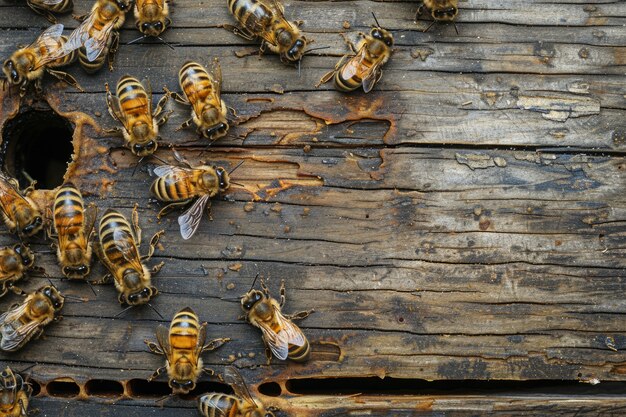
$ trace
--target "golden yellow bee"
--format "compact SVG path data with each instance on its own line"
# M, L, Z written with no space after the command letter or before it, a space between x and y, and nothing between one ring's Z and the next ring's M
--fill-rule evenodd
M279 55L282 62L287 63L299 62L306 53L305 48L309 41L301 33L299 28L301 21L288 22L284 16L284 7L279 0L228 0L229 10L241 26L237 27L230 25L222 25L227 29L247 40L254 40L259 37L262 39L261 52L264 52L266 48Z
M158 103L156 107L152 112L152 91L148 80L140 81L126 74L118 82L115 96L110 92L108 84L105 84L107 105L110 115L123 125L122 133L129 147L134 154L140 157L150 155L156 151L160 137L158 135L159 127L167 121L169 114L163 114L163 109L169 96L165 94Z
M280 303L271 297L268 289L263 280L261 280L262 291L252 289L241 298L241 306L246 315L247 321L261 330L266 348L266 354L269 365L272 354L281 360L290 359L297 362L303 362L309 359L310 353L309 342L301 330L292 320L300 320L309 316L314 310L304 311L290 315L284 315L281 310L286 300L284 281L281 281L280 294Z
M28 188L23 192L19 191L19 185L16 179L0 174L0 216L7 226L11 233L17 233L19 237L23 239L34 235L43 229L43 219L40 211L34 201L27 196L32 190L32 186Z
M27 271L33 267L35 258L33 253L28 247L23 244L17 244L10 248L7 247L0 249L0 297L4 296L10 289L17 294L22 294L22 290L14 286L15 283L24 277Z
M344 55L333 70L323 76L317 86L327 82L334 77L334 83L337 90L345 92L353 91L362 87L365 93L369 92L382 77L382 67L389 59L391 55L394 41L392 34L379 26L377 21L377 26L373 27L368 35L360 34L363 38L356 47L347 39L345 39L353 54Z
M222 72L217 58L210 74L202 65L190 61L185 63L179 71L179 83L184 95L167 91L169 95L173 97L175 101L192 107L191 118L184 122L179 129L190 127L192 122L196 125L198 134L212 141L216 140L226 135L229 128L227 117L227 108L221 97Z
M91 205L85 210L82 194L73 184L68 182L62 185L60 189L56 192L53 206L54 212L53 221L54 229L58 238L57 257L63 273L68 279L83 279L90 273L92 254L91 237L97 212L96 206Z
M38 93L42 91L41 80L46 72L76 88L83 91L74 77L67 73L53 69L71 64L77 57L75 50L81 46L81 40L75 35L68 38L62 35L63 25L57 24L48 28L31 44L14 52L3 64L3 72L6 78L3 80L3 84L9 83L20 87L20 96L25 95L27 86L33 82Z
M57 23L56 19L52 13L57 13L61 14L70 12L73 8L73 0L27 0L26 2L29 7L35 12L39 14L44 16L47 20L53 24Z
M170 165L159 165L153 171L157 178L153 182L150 188L151 194L161 201L170 203L159 212L159 218L175 207L182 207L196 200L185 213L178 217L181 236L186 240L192 237L198 227L204 211L210 208L210 198L226 191L230 186L230 175L221 167L201 165L193 167L177 153L175 153L179 161L187 164L188 168L177 167Z
M233 388L234 395L219 393L208 393L203 395L199 398L198 408L203 417L274 417L274 412L279 410L274 407L264 407L264 405L252 397L240 373L234 367L230 366L225 368L223 380Z
M34 338L38 338L43 332L43 328L54 320L58 320L60 312L64 304L64 298L58 290L52 285L47 285L40 288L33 293L29 294L21 304L16 304L9 308L9 310L0 316L0 349L4 351L15 351L21 348L30 340Z
M147 340L144 341L152 352L160 355L164 355L166 359L166 366L157 369L148 381L155 379L166 369L169 380L169 387L173 389L173 394L186 394L195 388L198 379L202 372L213 375L214 371L203 367L203 362L200 356L203 352L217 349L231 339L227 338L215 339L206 344L206 329L207 323L200 324L198 317L191 308L187 307L176 313L171 323L169 330L161 324L157 329L156 335L158 344Z
M164 231L157 232L151 239L148 254L142 258L139 254L138 246L141 242L141 231L138 220L137 206L135 206L132 213L133 229L128 221L120 212L109 208L101 218L99 226L99 245L97 245L97 254L109 272L99 283L107 282L112 276L119 294L118 301L122 304L127 304L131 306L147 303L158 294L158 289L151 284L151 276L159 272L165 262L158 263L150 272L142 262L151 258L160 237Z
M134 10L134 14L136 21L136 27L143 35L153 37L159 37L171 24L171 20L169 17L169 6L167 0L136 0Z
M5 417L27 417L29 414L28 408L31 395L33 390L30 384L23 379L21 375L14 373L8 365L5 370L0 375L0 416Z
M78 58L81 66L86 72L91 73L97 72L108 58L109 70L113 70L114 57L117 51L119 44L119 30L122 26L125 20L125 14L130 8L131 4L131 0L96 0L89 15L79 16L76 18L83 21L75 31L77 39L81 39L83 45L78 52Z
M458 13L458 0L424 0L417 10L415 18L416 19L425 11L432 17L433 21L424 31L425 32L429 30L435 22L453 22ZM455 24L454 26L458 36L458 30Z

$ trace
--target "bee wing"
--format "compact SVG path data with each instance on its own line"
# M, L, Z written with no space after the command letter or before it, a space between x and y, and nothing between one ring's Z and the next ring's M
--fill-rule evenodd
M149 79L146 78L141 80L141 84L143 87L147 95L148 99L148 109L149 107L148 113L152 115L152 90L151 85Z
M107 46L110 35L114 27L114 25L117 21L117 18L104 26L100 31L96 32L93 36L86 40L84 44L88 61L93 62L102 52Z
M61 24L55 24L44 30L32 44L27 48L39 49L43 49L47 51L36 63L33 67L33 69L37 69L72 52L72 50L65 52L62 47L50 50L50 45L58 42L62 34L64 26Z
M123 229L118 228L113 231L113 240L116 247L121 253L125 260L129 262L137 271L141 271L143 267L141 263L139 253L136 245L134 236Z
M37 331L40 323L36 320L23 324L16 328L12 327L12 323L19 320L25 313L28 307L28 302L24 302L21 304L16 306L0 316L0 349L7 351L12 351L18 349L23 342L30 337L33 332Z
M154 168L153 167L153 172L156 176L160 177L164 177L170 175L185 175L188 170L178 167L170 165L160 165Z
M41 33L33 43L28 48L35 48L39 45L41 45L44 41L49 40L57 40L61 37L64 27L62 24L56 24L49 27Z
M296 325L289 319L283 316L280 311L276 310L276 316L281 327L281 332L285 332L287 339L287 343L297 346L301 346L305 344L306 339L300 328Z
M171 353L171 346L169 342L169 331L164 325L160 325L157 327L156 334L157 340L160 346L168 357Z
M28 304L25 300L25 302L13 306L6 312L0 315L0 326L4 327L6 325L19 319L23 315L27 308Z
M218 60L216 58L211 70L211 74L214 82L214 87L213 91L217 103L222 102L220 97L221 93L222 75L221 66Z
M288 335L286 331L281 330L277 332L272 329L269 325L264 322L259 322L257 323L263 334L264 339L271 351L278 359L283 360L287 359L288 353Z
M380 78L381 71L381 67L380 63L377 63L371 67L368 71L363 74L362 83L364 92L366 93L372 90L375 85Z
M124 127L127 132L129 130L127 126L125 114L122 110L120 102L118 97L114 95L109 91L107 89L106 99L108 106L109 112L112 117L120 122Z
M235 396L242 398L245 402L254 404L256 408L258 406L249 391L246 384L241 375L237 370L237 369L231 366L225 368L223 377L224 381L232 387L235 394Z
M351 57L343 66L340 71L341 71L341 76L344 80L348 80L354 76L359 74L360 70L362 67L362 62L365 56L365 49L366 48L362 47L355 56Z
M204 211L204 209L210 198L207 193L196 200L190 208L177 219L180 227L180 232L183 239L187 240L193 236L198 227Z
M41 0L41 3L45 5L49 5L49 6L58 4L62 2L64 0Z

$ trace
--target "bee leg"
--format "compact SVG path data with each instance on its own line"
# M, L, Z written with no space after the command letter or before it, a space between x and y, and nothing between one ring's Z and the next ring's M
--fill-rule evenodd
M146 339L145 338L144 342L152 353L160 355L164 355L165 354L164 352L159 345Z
M211 376L215 375L215 371L209 368L203 368L202 371L203 372L210 376Z
M150 241L149 245L149 249L147 254L140 259L148 261L152 256L158 243L160 238L163 234L165 230L161 230L154 234Z
M119 45L119 37L120 39L119 32L115 29L111 35L112 39L107 55L108 59L109 72L114 70L114 64L115 56L117 52Z
M354 54L357 54L358 52L355 46L351 40L344 34L346 33L341 33L342 38L343 36L344 41L346 44ZM359 35L363 34L360 31Z
M8 290L7 286L6 288L6 283L2 283L2 285L0 287L0 297L2 297L7 294Z
M209 200L206 204L206 210L209 221L212 221L211 208L211 201Z
M91 284L94 285L101 285L110 283L112 279L112 275L109 273L105 274L100 280L91 281Z
M423 14L424 10L425 7L423 3L417 8L414 20L417 21L419 17Z
M264 279L261 279L260 284L261 287L266 296L269 298L270 296L269 290L266 284Z
M12 291L17 295L22 295L26 294L21 288L11 285L10 287L11 291Z
M82 92L84 92L83 88L82 88L78 82L73 76L68 73L62 71L58 71L47 68L46 69L46 70L49 74L62 81Z
M139 224L138 210L138 205L139 204L135 203L131 215L133 232L134 232L137 246L139 249L141 242L142 232L140 227Z
M157 126L159 126L159 127L165 124L169 119L169 118L174 111L172 109L171 111L164 113L157 121Z
M315 311L312 308L311 310L305 311L303 311L289 315L286 315L286 317L292 320L301 320L306 318Z
M281 308L283 307L286 301L285 282L284 280L285 279L281 280L281 284L279 292L280 294L280 304L279 304Z
M254 40L257 36L253 33L251 32L247 29L241 27L237 27L229 24L223 24L219 26L230 31L234 34L243 38L250 41Z
M272 357L273 356L271 351L269 347L268 348L267 344L266 342L265 351L267 361L266 363L268 366L271 365ZM264 341L265 343L265 340Z
M162 268L165 264L163 261L153 267L150 272L151 272L151 275L155 275L159 273ZM155 288L153 291L154 295L155 296L157 292Z
M207 351L211 351L217 349L232 340L229 338L218 338L220 339L216 339L212 340L202 347L201 353L202 352Z
M32 1L28 0L27 5L36 13L43 16L52 24L56 24L57 22L56 18L47 10L34 4Z
M190 105L191 103L182 95L181 94L170 91L167 87L163 87L166 94L170 97L171 97L177 102L181 104Z
M292 22L298 27L302 26L304 22L303 20L297 20Z
M193 119L191 118L187 120L176 129L175 131L179 131L183 129L185 129L191 126L193 122Z
M84 21L89 15L90 14L86 14L82 15L72 15L72 17L76 20L80 22Z
M147 380L149 382L150 382L159 377L162 372L166 370L166 368L165 366L157 369Z
M157 215L157 219L159 219L167 214L175 208L178 207L183 206L189 203L190 200L184 200L186 201L168 204L168 205L161 209Z
M315 86L317 88L319 88L321 85L326 83L331 80L334 76L336 72L336 69L334 69L325 74Z

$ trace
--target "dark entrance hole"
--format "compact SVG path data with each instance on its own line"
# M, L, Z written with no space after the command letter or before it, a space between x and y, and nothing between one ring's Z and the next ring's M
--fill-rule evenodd
M261 384L258 388L259 392L263 394L268 396L277 397L281 395L282 391L281 387L278 383L274 382L268 382Z
M166 382L154 381L149 381L141 379L130 379L127 384L128 392L131 397L163 397L171 393L171 390Z
M62 184L64 175L73 152L73 128L70 122L53 111L28 110L20 113L5 124L2 137L2 149L0 153L2 160L2 166L7 173L18 179L21 187L25 188L35 179L39 188L52 189Z
M32 396L36 396L41 392L41 388L40 384L36 381L31 379L27 379L26 382L28 382L32 389Z
M108 397L115 397L122 396L124 392L124 387L120 382L112 380L93 379L88 381L85 385L85 390L86 394L91 396Z
M50 396L55 397L63 397L68 398L77 396L80 392L80 388L77 383L70 379L65 379L61 380L56 380L49 382L46 386L47 391Z

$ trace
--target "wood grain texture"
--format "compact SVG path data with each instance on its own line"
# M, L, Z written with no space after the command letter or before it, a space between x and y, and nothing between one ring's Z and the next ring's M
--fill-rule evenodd
M319 46L331 46L304 58L301 76L270 54L259 60L256 45L240 39L217 26L231 21L225 2L177 0L172 6L172 25L164 39L178 45L174 51L154 41L125 45L138 36L130 16L122 32L116 70L89 76L76 66L70 69L87 92L77 93L48 78L44 83L49 103L62 114L83 112L103 128L115 127L104 103L104 83L113 84L124 74L150 79L157 100L164 86L178 91L176 72L187 59L207 62L218 56L224 72L223 99L238 112L229 135L210 146L191 131L174 130L189 117L189 109L170 102L171 118L163 128L159 158L173 163L170 144L194 163L202 161L231 168L245 160L232 179L243 184L212 203L212 221L203 220L195 238L182 244L175 213L156 221L160 205L147 199L154 159L135 168L136 159L123 146L121 138L109 137L87 124L80 132L82 146L71 178L102 211L113 206L128 215L138 202L145 240L160 228L166 231L153 261L167 263L154 282L161 292L153 304L166 320L147 308L136 308L122 316L113 286L89 286L63 281L47 241L35 240L38 260L62 291L89 299L88 303L67 303L63 320L47 327L43 337L16 354L0 356L18 370L37 362L30 372L43 391L31 402L46 415L161 416L197 415L194 400L169 398L161 409L154 403L168 388L160 383L141 390L141 384L164 360L148 352L143 341L155 338L155 328L189 305L208 323L208 337L231 337L231 343L204 356L206 365L220 372L227 363L239 367L256 396L284 410L278 415L511 416L620 416L624 414L626 361L625 289L626 228L626 3L619 1L460 1L459 36L450 25L435 25L424 34L428 21L412 22L418 2L294 1L286 3L287 17L304 20L304 33ZM240 321L237 297L246 292L257 273L270 277L269 286L276 295L282 278L287 282L286 313L315 308L300 325L311 341L312 359L307 365L275 363L267 367L259 331ZM395 35L396 51L372 94L340 95L327 84L316 90L315 83L346 51L340 32L353 38L373 24L370 11ZM0 4L0 57L8 56L18 44L28 44L47 23L22 4ZM323 378L365 378L344 381L358 388L328 392ZM119 381L123 394L94 390L93 379ZM78 383L78 394L54 391L59 378ZM15 97L2 96L1 120L11 114ZM305 378L311 390L299 393L288 381ZM35 275L21 286L31 291L47 281ZM277 382L281 395L268 395L261 383ZM91 4L77 0L74 13L85 13ZM15 238L2 230L0 245L13 244ZM3 309L20 298L10 294L0 301ZM69 30L78 24L67 15L59 19ZM208 377L204 388L228 389ZM94 267L93 279L105 273L101 265Z

